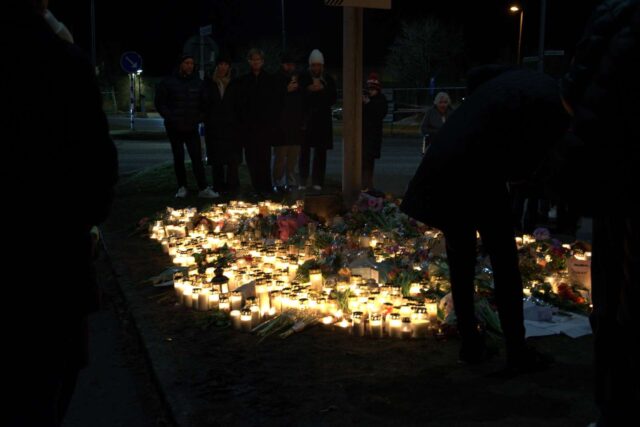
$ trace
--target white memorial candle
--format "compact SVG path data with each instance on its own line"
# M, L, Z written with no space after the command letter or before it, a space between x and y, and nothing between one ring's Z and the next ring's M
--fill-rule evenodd
M234 330L241 330L242 326L241 321L241 311L239 310L231 310L230 315L232 326Z

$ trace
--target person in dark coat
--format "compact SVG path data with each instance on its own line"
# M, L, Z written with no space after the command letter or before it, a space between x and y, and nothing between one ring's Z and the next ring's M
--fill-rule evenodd
M250 68L249 73L238 78L237 85L238 94L236 108L239 141L245 152L245 158L249 171L253 188L259 194L268 194L272 192L271 177L271 147L278 119L278 98L273 76L268 73L263 69L264 61L264 53L258 49L251 49L247 56Z
M501 70L495 74L487 75L461 106L453 113L435 136L407 190L401 208L408 215L442 230L445 237L457 326L462 339L460 359L470 363L481 362L488 357L483 337L478 331L478 323L474 313L474 283L476 259L476 231L480 234L484 246L490 257L494 274L495 296L505 340L508 374L538 368L546 362L541 355L525 346L521 279L507 192L507 181L529 177L544 158L546 150L565 133L568 126L568 117L562 106L557 83L546 75L527 70Z
M242 160L242 148L235 139L237 125L235 119L234 110L237 96L236 83L231 76L232 71L230 58L223 55L218 58L216 67L211 77L205 80L203 87L205 107L205 139L208 162L212 169L213 190L219 193L223 192L234 194L239 190L240 183L239 178L239 166Z
M381 91L381 85L376 73L371 73L367 81L367 93L363 98L363 122L362 145L362 182L363 188L373 189L373 182L375 159L380 159L383 134L383 121L388 111L388 105L386 97Z
M183 198L187 196L187 184L184 147L186 147L192 162L192 166L199 190L198 196L204 198L214 198L220 195L207 186L202 156L201 142L198 127L204 117L204 109L202 89L202 82L194 71L195 64L192 55L183 55L177 72L157 85L155 99L155 105L158 112L164 119L165 126L171 145L173 155L174 167L178 185L177 198Z
M5 322L3 378L8 391L3 410L3 426L60 426L74 391L78 373L88 362L88 315L99 308L98 288L93 262L98 243L90 230L107 219L117 178L117 151L109 136L108 123L102 108L102 99L93 68L83 52L69 41L73 39L68 31L62 30L48 10L45 0L11 0L3 3L2 38L13 37L4 49L5 55L20 64L20 76L29 84L4 86L3 95L10 108L4 112L3 130L6 135L23 135L4 148L7 163L4 173L15 177L25 173L25 163L18 159L28 160L29 182L34 183L37 193L25 190L25 185L9 185L5 194L18 215L15 226L6 227L3 234L10 247L4 254L7 266L26 266L29 279L20 286L22 313L17 321L13 311L8 312L10 322ZM10 163L15 160L17 170L12 170Z
M562 81L563 97L568 109L572 112L574 133L585 142L588 183L584 197L589 203L586 208L593 214L592 293L593 310L591 320L594 336L594 354L596 385L596 402L601 412L597 426L621 426L633 423L640 400L640 323L637 306L640 296L640 266L639 163L640 129L637 122L640 115L640 82L638 68L640 61L640 1L609 0L601 3L594 12L578 45L570 70Z
M296 169L299 160L300 146L304 143L307 112L305 95L299 83L300 76L296 69L295 61L291 53L284 53L281 59L281 70L276 76L277 91L280 97L280 118L276 136L273 141L274 151L273 180L276 192L282 192L297 188Z
M324 72L324 55L316 49L311 52L309 59L309 71L300 78L300 85L306 94L309 111L309 117L307 125L305 142L301 148L299 168L300 174L300 184L299 189L304 190L308 184L311 156L311 148L314 149L311 177L313 189L321 190L325 180L327 150L333 149L333 124L331 107L337 102L337 92L335 80L328 74Z
M434 136L444 124L453 110L449 95L445 92L439 92L435 97L433 106L427 109L421 125L421 132L424 137L430 138Z

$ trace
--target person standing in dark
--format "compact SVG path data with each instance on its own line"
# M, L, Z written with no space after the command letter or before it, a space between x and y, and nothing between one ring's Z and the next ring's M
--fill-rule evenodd
M306 132L305 142L301 148L299 168L300 174L300 190L306 189L310 172L311 148L314 150L311 174L312 185L314 190L321 190L325 180L327 151L333 148L333 124L331 107L337 102L337 92L335 79L324 71L324 55L316 49L311 52L309 59L309 71L301 76L300 85L305 92L309 109L309 117Z
M7 392L2 426L57 426L61 425L75 388L78 373L88 362L88 315L99 308L98 288L93 262L98 243L90 230L105 221L109 212L117 179L117 152L111 139L94 70L83 52L69 42L73 39L68 31L62 31L48 12L47 0L11 0L4 3L1 29L3 38L13 35L12 42L6 45L4 53L21 65L20 78L29 84L3 86L3 97L12 108L5 111L3 130L8 135L24 135L28 131L28 138L6 145L5 159L28 159L30 183L46 183L46 191L40 191L37 197L20 186L7 187L7 196L19 214L19 222L5 230L4 237L12 246L5 254L7 265L28 267L30 280L21 292L32 296L19 321L5 324L4 370L3 375ZM18 162L22 173L25 164Z
M207 186L202 156L200 137L198 127L204 117L204 109L202 92L201 88L202 82L195 72L194 58L190 55L183 55L176 73L167 78L157 85L155 99L155 106L160 115L164 118L165 127L170 141L173 155L174 167L178 185L177 198L184 198L188 195L185 163L185 145L189 154L199 190L198 196L202 198L215 198L220 195Z
M235 121L234 108L236 102L237 92L235 88L236 83L231 76L231 61L229 57L222 55L217 60L217 65L211 77L205 80L203 87L205 107L205 138L208 162L212 170L213 188L214 192L236 194L240 187L239 174L239 168L242 158L242 149L235 139L237 125Z
M244 149L246 162L248 167L253 188L260 195L270 194L272 190L271 179L271 147L278 119L278 98L273 77L263 69L264 63L264 53L259 49L254 48L249 51L247 58L250 68L249 73L238 78L237 86L238 94L236 108L239 141Z
M522 281L506 185L509 180L522 179L532 174L556 140L562 137L568 126L568 117L562 106L556 81L546 75L527 70L513 70L495 65L471 71L470 94L466 100L448 119L435 136L407 190L401 208L407 214L431 226L441 229L444 233L457 324L462 340L460 360L470 363L480 363L488 357L483 337L479 331L474 309L474 282L476 262L476 231L480 234L483 246L489 255L494 275L495 297L506 345L507 375L544 367L545 358L525 345Z
M367 80L367 92L363 98L362 167L362 187L368 189L373 189L373 183L375 160L380 158L383 133L383 121L388 111L388 105L386 97L381 91L381 86L377 73L371 73Z
M427 110L421 124L421 132L424 138L432 138L446 122L448 116L452 113L453 109L451 105L451 101L449 95L445 92L439 92L434 99L434 105Z
M594 334L595 392L596 401L601 413L597 426L620 426L633 424L640 401L640 323L637 306L640 296L640 190L639 155L640 129L637 122L640 115L640 81L638 72L640 61L640 2L628 0L609 0L603 2L596 8L578 45L571 68L562 81L563 98L567 109L573 114L573 128L576 135L583 140L586 151L587 175L590 179L585 198L593 217L592 294L593 309L591 321Z
M281 70L276 76L277 91L280 98L280 118L278 130L273 142L274 151L273 179L275 192L283 192L297 188L296 169L299 160L300 146L304 143L307 112L305 96L299 82L299 75L296 71L296 65L293 56L289 53L285 53L281 59Z

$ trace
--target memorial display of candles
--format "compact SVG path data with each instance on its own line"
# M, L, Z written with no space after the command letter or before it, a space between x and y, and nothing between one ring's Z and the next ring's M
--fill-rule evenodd
M304 213L302 201L291 207L268 201L255 204L238 201L214 205L202 212L193 208L177 209L167 208L161 218L150 223L149 237L160 243L163 252L169 256L179 271L174 274L173 283L177 302L185 307L200 311L220 310L228 314L232 328L243 331L254 331L262 325L274 324L285 317L295 324L304 317L304 322L324 324L336 332L345 331L354 337L423 339L436 334L451 308L441 303L451 294L442 233L412 221L400 213L395 202L367 196L346 214L324 224L314 221ZM575 245L559 245L540 232L516 238L527 297L549 303L566 296L576 309L588 307L590 262L591 254ZM491 298L492 278L490 263L478 268L475 287L484 297Z

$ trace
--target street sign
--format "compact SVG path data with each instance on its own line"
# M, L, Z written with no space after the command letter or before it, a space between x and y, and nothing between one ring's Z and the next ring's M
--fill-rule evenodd
M206 25L208 26L204 26L200 27L199 32L200 32L200 36L208 36L212 34L212 25Z
M391 9L391 0L325 0L325 5L329 6L346 7L371 8L384 9Z
M133 51L129 51L122 54L120 61L121 68L128 74L135 73L142 68L142 58L138 53Z

